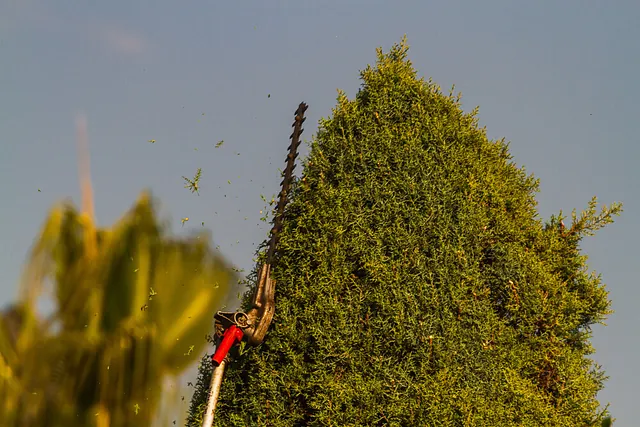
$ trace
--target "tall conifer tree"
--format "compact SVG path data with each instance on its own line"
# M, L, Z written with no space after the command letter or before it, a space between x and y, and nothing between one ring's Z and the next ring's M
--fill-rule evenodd
M542 222L536 211L537 180L513 163L505 140L489 141L474 112L463 113L459 96L445 95L435 83L418 78L408 58L405 40L385 53L378 49L377 64L361 71L362 87L352 101L342 92L330 118L322 120L287 210L278 253L272 272L277 283L275 321L263 344L237 357L226 374L216 415L216 426L594 426L603 418L596 396L606 377L591 359L590 327L610 314L608 294L598 275L589 272L579 246L581 239L610 222L622 207L616 203L597 212L594 198L585 211L568 219L561 214ZM188 424L198 426L205 402L211 367L204 359Z

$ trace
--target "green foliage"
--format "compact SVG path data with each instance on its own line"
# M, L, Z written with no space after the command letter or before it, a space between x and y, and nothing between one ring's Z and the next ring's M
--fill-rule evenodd
M591 359L590 328L611 313L607 292L598 275L590 272L579 247L582 238L609 222L622 210L618 203L596 212L596 200L566 228L561 213L544 222L538 218L535 197L539 182L513 163L505 141L489 141L475 114L462 112L459 96L445 95L435 83L418 78L406 56L408 48L404 41L385 53L378 49L377 65L361 71L362 87L353 101L340 92L332 117L322 120L287 211L273 276L277 283L275 321L264 343L231 363L223 383L215 426L598 426L607 414L598 412L597 392L603 387L604 373ZM204 359L188 425L199 426L212 366Z
M129 213L110 229L94 229L92 222L70 206L61 206L51 212L36 243L26 272L22 297L19 303L0 319L0 416L3 426L71 427L76 426L149 426L158 408L164 377L179 374L195 361L204 348L203 338L210 329L213 311L237 279L227 262L211 250L208 235L201 235L186 239L169 239L156 219L150 197L144 194ZM36 311L37 300L44 287L50 287L56 304L55 312L48 319L40 319Z

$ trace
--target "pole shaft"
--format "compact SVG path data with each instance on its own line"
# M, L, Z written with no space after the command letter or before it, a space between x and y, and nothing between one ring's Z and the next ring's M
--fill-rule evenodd
M203 427L212 427L214 419L214 415L219 395L225 367L226 363L226 357L220 364L219 366L215 367L212 373L208 404L207 409L204 416Z

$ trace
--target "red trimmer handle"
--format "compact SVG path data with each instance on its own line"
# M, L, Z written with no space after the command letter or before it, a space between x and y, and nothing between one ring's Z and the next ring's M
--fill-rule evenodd
M213 366L218 367L227 355L229 351L236 343L241 341L244 335L241 329L235 325L231 325L224 333L223 338L221 342L218 346L215 353L212 358Z

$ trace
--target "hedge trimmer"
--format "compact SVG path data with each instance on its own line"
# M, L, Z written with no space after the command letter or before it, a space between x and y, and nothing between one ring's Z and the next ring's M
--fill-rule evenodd
M279 239L279 234L282 227L283 216L292 180L300 137L303 131L302 125L305 120L304 114L308 107L305 103L300 103L295 113L295 120L292 126L294 128L290 137L291 141L281 184L281 189L275 209L273 222L264 263L259 270L257 286L253 298L251 307L247 313L239 311L235 312L218 312L214 315L217 341L216 350L212 357L213 371L207 408L204 416L203 427L211 427L223 377L226 363L230 360L229 352L233 346L245 340L249 346L256 346L262 343L274 316L275 304L275 281L270 277L271 267Z

